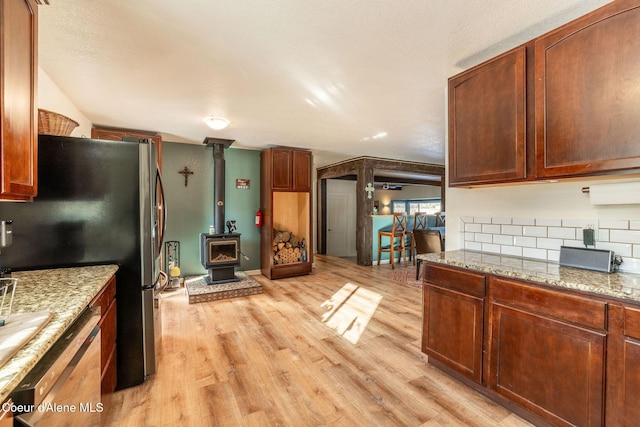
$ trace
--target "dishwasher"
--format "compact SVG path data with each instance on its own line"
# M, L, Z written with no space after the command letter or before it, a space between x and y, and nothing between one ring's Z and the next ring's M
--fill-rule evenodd
M27 375L11 395L17 410L13 425L22 426L84 426L99 426L101 421L101 413L103 409L100 392L101 371L100 364L100 331L98 324L100 317L99 310L87 308Z

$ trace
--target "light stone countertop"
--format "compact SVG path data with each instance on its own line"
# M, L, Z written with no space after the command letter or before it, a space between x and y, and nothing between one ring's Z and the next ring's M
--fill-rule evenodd
M12 314L46 311L54 313L52 319L21 349L8 361L0 367L0 403L4 401L13 390L63 333L83 311L118 269L117 264L96 266L52 269L16 272L12 273L12 278L18 278L12 310Z
M640 303L640 274L624 273L606 273L574 268L561 266L557 263L503 255L464 250L444 252L440 254L422 254L415 257L426 262L433 262L492 274L499 276L525 280L555 287L576 290L609 297L626 300L635 303Z

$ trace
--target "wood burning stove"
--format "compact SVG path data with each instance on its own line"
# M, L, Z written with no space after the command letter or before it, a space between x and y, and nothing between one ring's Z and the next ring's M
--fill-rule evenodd
M200 234L200 256L202 265L209 270L209 275L206 283L213 284L233 282L238 280L235 275L235 266L240 265L240 234L234 233L229 233L225 234Z
M202 265L210 271L207 280L207 284L217 284L238 281L235 275L235 266L240 265L240 234L230 232L224 234L225 216L225 170L224 149L230 146L235 141L226 139L212 138L207 137L203 143L213 148L214 170L214 221L216 234L200 234L200 256Z

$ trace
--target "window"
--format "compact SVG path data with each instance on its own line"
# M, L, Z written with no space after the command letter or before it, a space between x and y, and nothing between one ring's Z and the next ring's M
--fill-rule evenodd
M399 200L395 200L391 202L393 213L407 213L412 215L416 212L421 212L429 214L433 214L441 211L441 199L421 199Z

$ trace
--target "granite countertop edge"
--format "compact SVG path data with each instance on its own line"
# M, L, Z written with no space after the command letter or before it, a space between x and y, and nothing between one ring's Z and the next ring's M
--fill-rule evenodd
M561 266L557 263L526 258L466 250L458 250L444 252L440 254L419 254L416 258L424 261L443 264L475 271L488 273L498 276L519 279L554 287L570 289L623 300L633 303L640 303L640 274L628 273L608 273Z
M85 309L118 269L117 265L110 264L92 266L61 268L14 272L11 277L18 279L12 309L12 314L46 311L53 313L51 320L24 346L13 355L7 362L0 366L0 403L4 401L28 373L54 344L63 333Z

